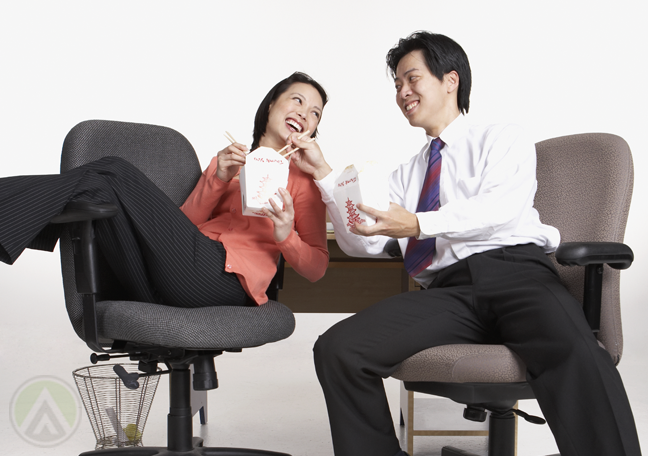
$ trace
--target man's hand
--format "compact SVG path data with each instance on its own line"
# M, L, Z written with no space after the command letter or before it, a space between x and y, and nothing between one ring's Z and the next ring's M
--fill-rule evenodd
M420 229L416 215L408 211L399 205L391 202L388 211L380 211L362 204L357 205L358 209L376 218L376 223L371 226L357 224L349 230L355 234L364 236L381 235L397 238L415 237L419 235Z

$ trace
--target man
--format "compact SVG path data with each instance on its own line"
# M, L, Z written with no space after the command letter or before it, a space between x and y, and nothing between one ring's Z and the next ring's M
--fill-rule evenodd
M563 455L640 455L640 450L632 413L619 375L608 353L599 347L585 319L579 303L565 290L546 254L556 250L560 235L555 228L542 224L533 203L536 187L534 146L515 125L473 126L463 116L468 112L471 77L467 56L459 45L447 37L420 31L400 41L386 56L395 82L396 102L411 126L424 128L428 141L422 151L390 175L390 208L382 212L362 205L358 208L377 218L375 226L357 225L347 234L332 196L335 177L316 145L292 137L294 144L302 149L293 159L298 166L315 177L334 224L338 243L349 255L381 255L387 239L398 238L407 271L427 289L391 297L335 325L319 338L314 350L317 373L326 398L336 456L385 456L404 455L396 438L382 382L406 358L426 348L445 344L484 343L505 344L527 364L527 377Z

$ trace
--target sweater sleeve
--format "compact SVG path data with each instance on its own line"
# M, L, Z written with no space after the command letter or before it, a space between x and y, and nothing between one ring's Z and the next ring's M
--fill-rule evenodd
M328 266L328 254L326 236L326 209L319 192L312 179L291 166L291 172L296 175L296 184L292 186L291 195L293 199L295 215L295 228L285 240L277 244L285 259L295 271L313 283L323 277Z
M202 174L196 186L182 206L180 208L185 215L196 225L204 223L210 219L213 210L228 187L229 183L221 181L216 175L217 163L217 157L214 157L208 167Z

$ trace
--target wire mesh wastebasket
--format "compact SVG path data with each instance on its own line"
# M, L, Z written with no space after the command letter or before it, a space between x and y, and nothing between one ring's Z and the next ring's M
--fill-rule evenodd
M140 386L136 389L127 389L114 370L115 364L84 367L74 371L73 375L95 435L97 441L95 449L100 449L130 446L142 446L142 436L150 408L156 391L160 376L155 374L137 379ZM138 373L137 364L120 364L128 374Z

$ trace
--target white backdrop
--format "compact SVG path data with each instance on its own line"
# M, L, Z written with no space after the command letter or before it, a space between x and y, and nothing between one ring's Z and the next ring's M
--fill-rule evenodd
M513 121L526 127L535 141L572 133L609 132L625 137L634 153L636 181L626 239L637 258L632 268L622 274L626 350L644 350L646 309L642 294L648 270L648 244L645 238L648 158L644 126L647 97L645 56L648 38L639 1L567 1L521 2L510 0L450 2L426 1L208 1L1 1L0 6L0 176L58 172L60 148L65 134L79 121L95 118L167 125L183 133L194 145L204 167L215 153L228 143L222 134L227 129L238 141L250 144L253 116L260 100L274 83L296 70L307 72L324 85L330 96L320 129L320 145L333 165L345 165L352 161L375 159L394 167L417 152L425 139L423 131L410 128L394 103L394 88L385 68L385 53L401 37L420 29L443 33L460 42L470 58L473 75L471 117L473 122ZM53 341L78 346L63 310L58 255L27 251L12 268L1 263L0 360L4 370L28 354L50 355L43 344ZM0 406L10 401L3 391Z

